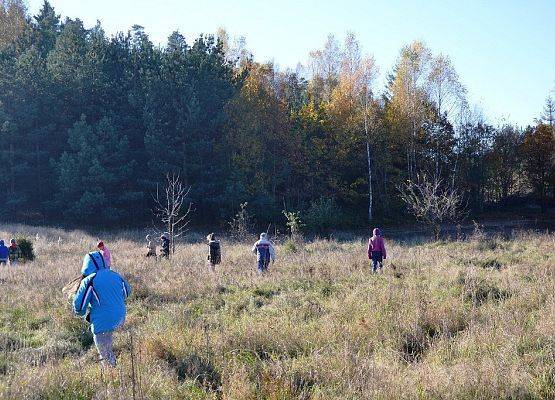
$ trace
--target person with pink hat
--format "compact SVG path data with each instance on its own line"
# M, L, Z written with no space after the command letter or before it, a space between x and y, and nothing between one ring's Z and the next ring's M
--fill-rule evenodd
M103 241L102 240L98 242L97 247L101 252L105 262L108 269L110 269L112 264L111 261L111 254L109 250L105 245Z

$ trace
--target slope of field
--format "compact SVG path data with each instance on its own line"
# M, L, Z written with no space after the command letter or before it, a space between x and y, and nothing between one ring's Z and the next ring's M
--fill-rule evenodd
M3 239L22 232L35 242L37 260L11 269L0 267L0 399L202 399L206 398L243 399L555 399L555 235L523 233L506 240L477 235L466 241L403 244L387 242L389 256L384 274L371 275L365 255L365 244L362 240L342 243L324 240L297 246L277 246L279 260L265 277L256 276L249 243L232 245L223 241L223 263L214 275L207 271L204 244L181 245L172 261L155 262L143 259L143 243L130 232L117 237L103 237L112 250L115 268L128 278L133 289L126 326L115 337L119 366L111 373L102 369L85 322L71 315L70 307L59 289L78 273L83 254L93 248L96 238L82 232L15 226L3 228Z

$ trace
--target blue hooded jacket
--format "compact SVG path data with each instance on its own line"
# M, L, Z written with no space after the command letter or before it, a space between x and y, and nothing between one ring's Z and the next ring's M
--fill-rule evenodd
M0 240L0 260L7 260L9 255L9 250L7 246L5 246L4 240Z
M73 302L73 310L77 315L84 316L90 305L90 313L91 331L95 334L103 333L113 331L124 323L126 315L126 308L125 301L131 292L131 288L126 280L113 270L108 269L100 252L96 251L85 255L81 272L85 277L81 282Z

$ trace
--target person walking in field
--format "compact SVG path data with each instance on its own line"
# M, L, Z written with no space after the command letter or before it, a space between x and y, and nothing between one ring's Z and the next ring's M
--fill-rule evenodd
M131 289L127 281L115 271L110 270L100 251L95 251L85 255L81 270L82 278L73 301L73 310L76 315L83 316L87 315L86 320L90 322L95 344L103 364L114 368L116 364L116 358L113 349L113 333L124 324L126 313L126 300L131 293Z
M148 233L146 236L147 244L147 248L148 250L146 255L147 259L149 257L156 257L156 244L151 241L151 237Z
M11 265L13 266L18 265L17 264L21 257L21 252L20 248L17 244L16 240L13 237L10 241L10 246L8 250L8 256L10 264Z
M268 239L267 233L261 233L260 238L254 245L251 251L257 255L257 269L259 274L264 273L268 268L271 261L275 261L276 257L274 248L272 244Z
M212 233L207 236L208 245L209 249L208 254L208 263L209 261L211 271L214 272L216 265L221 264L221 249L219 240L216 239L216 234Z
M384 241L381 236L381 232L379 228L375 228L373 231L373 236L369 239L368 246L368 257L372 262L372 270L375 274L378 270L378 267L381 271L383 267L383 260L386 259L386 250Z
M5 246L4 240L0 240L0 265L7 265L7 264L9 257L9 250L7 246Z
M163 233L160 238L162 242L161 249L161 257L164 258L169 258L170 248L170 241L168 235L169 234Z

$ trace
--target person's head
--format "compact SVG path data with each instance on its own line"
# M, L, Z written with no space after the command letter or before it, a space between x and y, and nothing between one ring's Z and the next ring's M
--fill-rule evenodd
M165 240L169 239L168 238L168 235L166 233L162 233L164 234L161 234L160 239Z
M209 241L213 241L216 240L216 236L215 233L211 233L207 236L207 240Z
M146 236L146 240L149 241L151 240L151 238L150 234L147 234Z
M379 228L374 228L373 233L374 236L381 236L381 232Z
M17 245L16 239L14 238L13 237L10 241L10 244L15 246L16 245Z
M264 232L260 234L260 239L263 240L267 240L268 238L268 237L267 233Z
M97 245L97 248L101 250L104 249L105 246L103 241L99 241Z
M96 252L87 253L84 257L81 270L81 274L84 276L87 276L100 270L101 269L106 268L106 264L102 255L99 251L94 251Z

